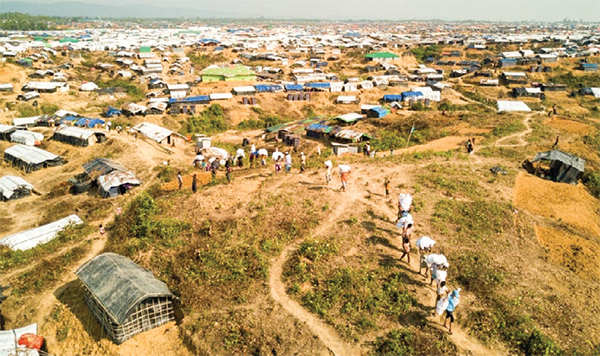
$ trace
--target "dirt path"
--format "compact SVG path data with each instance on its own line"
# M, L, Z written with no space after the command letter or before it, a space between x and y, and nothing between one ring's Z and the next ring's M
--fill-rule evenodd
M316 316L305 309L297 302L293 300L287 295L285 285L281 279L283 266L289 256L298 246L300 241L285 248L281 255L275 260L270 269L269 274L269 288L271 297L287 311L299 320L305 323L308 327L323 343L334 355L343 356L361 355L363 350L360 346L351 344L342 340L335 329L330 326ZM312 236L318 236L324 232L342 215L353 200L347 199L343 199L342 203L335 210L314 232Z
M471 354L477 356L500 355L505 354L497 350L492 350L483 345L479 340L469 335L456 324L453 325L453 334L448 336L458 348L464 352L461 354ZM434 287L427 284L428 279L421 275L417 277L409 277L422 285L419 288L421 290L414 294L419 303L425 305L431 305L433 312L433 304L436 294ZM362 202L368 204L376 211L383 216L393 215L397 214L386 204L376 202L378 201L371 202L363 199ZM433 327L445 331L447 331L440 322L440 317L429 314L427 317L429 327ZM418 254L414 254L411 259L411 263L407 267L416 273L419 271L419 258ZM387 253L399 259L401 255L400 248L394 249L387 246L383 246ZM395 229L394 224L390 223L390 229ZM399 263L405 264L406 262L400 261Z
M528 114L525 118L523 122L527 129L524 131L520 132L504 137L500 138L494 142L493 146L498 147L518 147L527 145L529 143L523 138L529 134L533 131L529 123L531 117L536 114ZM519 140L519 144L500 144L504 141L509 141L515 138Z

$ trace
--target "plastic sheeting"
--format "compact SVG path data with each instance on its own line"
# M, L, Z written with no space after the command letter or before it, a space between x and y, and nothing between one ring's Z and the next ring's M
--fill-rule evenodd
M9 200L18 197L22 195L29 195L30 191L34 189L33 185L24 180L23 178L14 176L4 176L0 178L0 200Z
M350 172L351 168L349 165L340 165L338 166L340 173Z
M20 130L16 130L11 136L11 141L23 144L29 146L39 145L44 138L44 135L40 133L30 131Z
M416 246L422 249L430 248L437 243L434 240L427 236L424 236L422 237L416 241Z
M0 239L0 244L8 247L14 250L19 250L24 251L48 242L55 238L58 233L71 224L78 225L84 222L76 215L70 215L70 216L46 225L8 236L4 238Z
M20 328L9 330L0 331L0 356L6 356L15 355L14 350L19 346L18 343L19 338L24 334L30 333L33 334L37 334L37 325L36 323Z
M448 264L447 259L444 255L440 254L432 254L426 256L426 263L431 266L432 264L442 265L446 267L449 267L449 262Z

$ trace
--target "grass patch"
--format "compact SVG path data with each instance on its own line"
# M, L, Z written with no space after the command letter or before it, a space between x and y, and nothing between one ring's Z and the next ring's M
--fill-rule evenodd
M14 251L7 247L0 247L0 272L5 272L13 268L25 265L37 260L39 260L55 252L64 247L69 243L76 242L81 240L90 234L95 230L92 226L85 224L79 225L72 225L59 232L55 238L47 243L24 251Z
M473 198L481 196L482 192L481 188L477 181L470 177L473 175L469 172L461 172L457 170L457 167L433 163L424 168L428 171L428 172L419 176L419 182L427 187L442 190L447 194L454 195L458 194ZM456 177L458 173L461 177Z
M373 349L370 355L393 356L424 355L457 355L458 351L456 347L448 338L446 334L442 331L437 330L433 331L429 330L425 331L420 327L413 327L402 329L394 329L384 336L378 337L373 344Z
M460 202L455 200L443 199L436 203L435 207L435 211L431 220L434 228L441 233L448 233L449 230L472 241L479 241L500 234L505 231L503 227L512 226L511 218L513 208L509 204L494 202L478 199L472 202Z
M229 123L225 118L225 114L223 108L218 104L212 104L197 116L192 116L188 118L187 122L184 123L180 131L183 135L200 133L205 134L211 134L223 132L231 128Z
M502 124L494 127L490 133L485 135L488 137L492 136L498 138L507 136L511 134L523 131L527 129L527 128L521 119L514 119L507 123Z
M13 288L11 296L19 297L32 294L38 294L47 289L55 287L62 277L74 263L79 261L89 251L91 242L75 247L61 255L50 259L45 259L35 268L18 276L12 284Z

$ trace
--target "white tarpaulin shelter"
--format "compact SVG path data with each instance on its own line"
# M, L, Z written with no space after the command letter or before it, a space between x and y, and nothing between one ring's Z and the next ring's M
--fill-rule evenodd
M500 101L497 101L498 112L531 112L531 110L524 102L520 101L504 101L498 100Z
M18 346L18 341L21 336L28 333L35 334L37 335L37 324L32 324L21 328L8 330L0 331L0 356L8 356L17 355L15 351L19 345ZM18 355L22 355L19 352ZM29 353L26 355L30 355Z
M73 224L76 225L84 223L77 215L72 215L49 224L8 236L4 238L0 239L0 244L8 247L14 250L27 250L41 244L47 243L48 242L56 237L57 233L61 231L68 226Z
M589 89L591 90L594 97L596 98L600 98L600 88L597 88L593 87Z
M39 145L44 138L44 135L40 133L30 131L20 130L16 130L11 136L11 141L19 143L30 146Z
M4 176L0 178L0 201L4 200L8 200L24 195L28 195L34 189L33 185L32 185L20 177L14 176Z
M430 248L437 242L427 236L424 236L422 237L416 241L416 246L422 249Z
M233 95L230 93L210 93L209 96L210 100L225 100L233 98Z

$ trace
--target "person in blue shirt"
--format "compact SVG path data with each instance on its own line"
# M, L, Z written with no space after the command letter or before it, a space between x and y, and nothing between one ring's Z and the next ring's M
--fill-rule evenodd
M459 291L460 293L460 288L455 290L454 290L448 299L448 305L446 309L446 315L444 323L444 327L448 327L449 331L450 336L452 333L452 324L454 321L454 317L453 313L456 307L459 303L460 302L460 298ZM445 325L446 324L449 318L450 320L449 326Z

